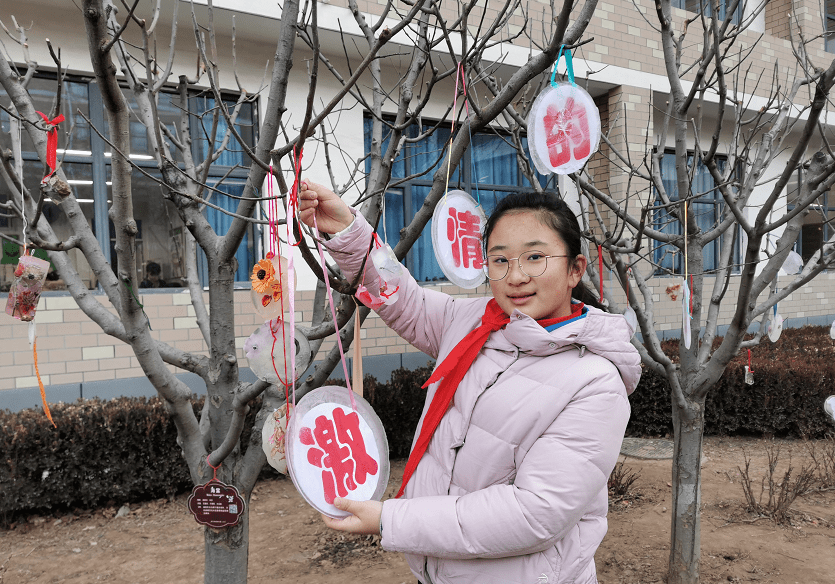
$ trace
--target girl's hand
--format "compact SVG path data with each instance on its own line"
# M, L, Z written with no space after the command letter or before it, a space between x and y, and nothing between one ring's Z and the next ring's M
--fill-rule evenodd
M356 501L337 497L334 501L334 506L341 510L347 511L353 514L341 519L335 519L322 515L325 525L333 529L350 533L379 535L382 510L382 502L376 501Z
M302 222L311 227L314 227L314 214L319 231L330 234L337 233L350 226L354 219L347 205L333 191L321 185L304 180L299 191L299 216Z

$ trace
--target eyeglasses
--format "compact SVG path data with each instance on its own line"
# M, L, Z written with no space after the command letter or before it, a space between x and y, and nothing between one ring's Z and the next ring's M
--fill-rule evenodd
M547 255L539 251L529 251L515 258L507 258L502 255L488 255L484 270L489 280L501 280L505 278L509 271L510 261L517 260L522 273L529 277L537 277L542 275L547 270L547 258L555 258L570 257L566 255Z

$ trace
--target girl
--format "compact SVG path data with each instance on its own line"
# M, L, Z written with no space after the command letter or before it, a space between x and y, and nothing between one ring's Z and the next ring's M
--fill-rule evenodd
M593 556L607 530L607 479L616 462L630 411L628 398L640 378L640 357L630 342L632 334L624 318L588 306L587 293L581 279L587 263L581 252L579 224L567 205L554 195L513 194L500 201L484 228L486 270L494 298L457 298L420 286L408 273L401 279L399 300L377 310L387 325L426 354L436 358L438 365L429 380L427 399L403 479L402 498L362 502L336 499L335 506L352 514L342 520L324 519L327 526L346 532L381 535L383 549L402 552L420 583L579 584L597 583ZM328 188L305 182L300 197L300 220L312 226L314 213L320 230L337 235L326 244L348 279L359 273L373 234L368 223ZM371 262L367 262L364 283L374 294L377 275Z

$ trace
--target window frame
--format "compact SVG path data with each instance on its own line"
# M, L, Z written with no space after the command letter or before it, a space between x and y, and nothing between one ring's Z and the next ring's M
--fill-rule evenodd
M472 136L471 145L467 147L456 170L451 173L449 188L463 190L475 198L477 197L476 184L478 191L493 192L535 192L535 188L518 185L505 185L489 183L481 183L473 180L472 146L477 136L502 136L509 137L510 133L500 128L490 128L490 131L482 131ZM386 194L395 194L394 191L401 191L403 211L403 224L400 228L407 226L414 217L413 208L414 197L420 196L413 192L414 187L431 188L433 184L432 175L434 170L430 169L420 176L386 188ZM414 244L402 262L421 285L435 285L450 282L445 277L429 280L419 280L414 270L417 263L415 256ZM417 143L406 142L397 159L403 164L403 176L409 176L415 173L411 167L414 156L410 155L410 150L418 147ZM369 144L370 140L369 131L376 117L366 110L363 114L363 130L366 159L366 177L370 169ZM558 194L557 175L540 175L531 164L532 169L537 177L545 177L543 188ZM452 126L449 122L425 119L422 126L426 128L438 125L436 130L443 129L449 130ZM431 237L431 219L425 227L415 244L424 236ZM387 128L384 125L382 149L384 151L388 143ZM445 166L449 155L446 151L448 143L444 143L445 156L441 157L439 163ZM388 183L399 181L403 178L397 176L394 167ZM388 123L394 123L394 116L384 114L383 119ZM385 227L382 220L377 232L382 234ZM526 180L523 173L519 171L519 182ZM459 175L453 180L455 171Z
M830 197L830 191L826 191L815 201L820 201L822 198L822 203L813 203L809 206L810 212L819 215L823 213L821 224L823 230L822 237L822 241L825 242L835 233L835 226L830 225L829 221L825 220L830 212L835 220L835 197ZM797 239L794 244L792 249L802 257L804 265L818 249L813 252L806 258L803 253L803 229L806 225L802 225ZM791 202L789 198L792 194L788 190L788 184L786 189L786 209L788 213L797 208L795 204ZM804 179L804 172L808 169L801 167L797 169L797 185L803 184Z
M697 0L672 0L672 7L677 8L698 14L705 8L705 17L712 18L712 3L708 0L698 0L699 8L694 10ZM731 24L739 25L742 20L742 14L744 2L741 0L740 1L735 12L731 19ZM731 0L720 0L720 18L723 22L727 11L727 6Z
M92 179L93 203L93 230L106 261L112 265L113 258L111 236L112 225L108 215L108 178L112 157L107 155L108 145L96 132L90 129L90 155L74 153L69 149L58 154L60 164L77 164L89 166ZM64 75L64 81L86 86L89 117L93 126L104 130L106 123L101 92L94 78L88 75ZM201 133L196 111L192 111L192 101L202 95L215 99L210 89L191 89L189 93L189 125L192 136L191 153L196 161L202 160L201 149L206 137ZM209 183L223 178L227 181L244 182L250 173L247 165L239 168L215 163L211 165L208 176ZM249 226L249 236L254 258L261 249L261 226L253 224ZM159 175L159 169L155 159L132 158L131 162L151 175ZM258 113L258 100L251 100L252 148L257 143L259 130ZM39 71L32 77L41 80L57 82L57 72ZM24 163L36 163L41 160L35 151L23 150L21 154ZM198 260L198 272L203 286L207 286L206 262ZM221 96L224 100L237 101L235 92L222 91ZM166 86L161 91L174 95L178 94L176 88ZM247 279L236 280L236 284L249 284ZM108 229L97 229L98 225L109 225ZM127 87L120 82L120 86L124 91Z
M652 260L655 267L653 276L662 277L675 277L684 275L683 254L676 248L668 244L659 242L652 250ZM705 195L691 201L690 205L698 205L702 207L713 207L713 225L717 225L721 218L725 202L721 194L716 187L714 182L712 188L712 197L708 200L701 200ZM717 266L720 260L722 243L729 233L727 232L709 242L705 247L711 246L712 259L711 267L703 266L704 275L713 276L717 273ZM738 230L735 226L730 230L730 235L735 238L731 261L731 274L740 274L741 241ZM658 193L653 186L655 192L652 219L652 229L661 230L659 216L663 209L655 206L661 203ZM669 246L675 250L672 269L663 267L659 264ZM667 147L664 151L662 158L668 156L675 156L675 150ZM676 231L669 233L680 235L683 227L679 221L675 221ZM688 151L688 165L693 163L694 151ZM668 192L671 202L680 200L677 190L674 197ZM717 158L727 163L727 156L717 154ZM738 164L736 171L738 178L741 173L741 169ZM704 168L700 160L699 165Z

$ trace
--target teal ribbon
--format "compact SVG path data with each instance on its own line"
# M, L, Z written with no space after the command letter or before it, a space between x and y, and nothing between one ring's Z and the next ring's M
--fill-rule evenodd
M569 81L572 85L576 86L574 74L571 50L565 48L565 45L561 45L559 54L553 68L550 82L553 87L557 87L556 76L558 66L561 58L565 55L566 66L567 70L567 76Z

